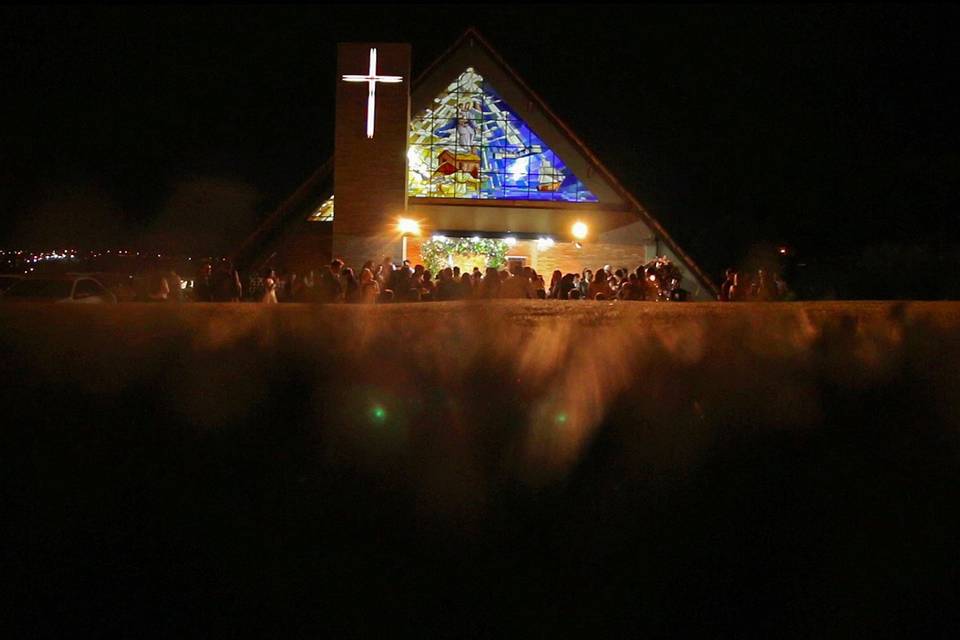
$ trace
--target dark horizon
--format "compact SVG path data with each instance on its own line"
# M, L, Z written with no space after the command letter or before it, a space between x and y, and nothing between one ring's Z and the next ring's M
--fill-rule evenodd
M413 44L415 76L469 27L474 25L704 268L715 277L725 265L742 263L757 246L785 243L805 257L847 259L871 251L888 260L881 247L955 257L959 239L953 223L958 197L958 100L951 89L960 57L954 41L960 11L955 7L665 7L341 6L337 7L25 8L3 9L4 85L13 88L4 102L0 204L5 214L1 245L124 244L187 253L227 253L332 153L336 41L405 41Z

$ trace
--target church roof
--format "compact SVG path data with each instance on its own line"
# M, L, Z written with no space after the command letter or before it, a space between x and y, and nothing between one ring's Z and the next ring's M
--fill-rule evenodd
M476 28L470 27L443 53L422 71L411 84L411 94L426 83L452 57L463 48L477 46L500 68L528 99L572 144L576 150L588 161L592 168L615 193L685 265L702 285L716 294L716 285L678 244L661 224L617 178L575 133L518 74L480 33ZM238 262L251 255L255 248L265 242L277 228L307 215L303 208L318 206L332 191L333 160L332 156L306 180L299 188L265 219L237 251L234 256Z

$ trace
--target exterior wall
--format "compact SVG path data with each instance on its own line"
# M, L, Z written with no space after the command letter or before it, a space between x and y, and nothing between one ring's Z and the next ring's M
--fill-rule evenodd
M536 271L548 279L553 270L558 269L563 273L574 272L581 273L585 268L594 271L608 264L614 269L622 267L634 269L649 259L643 246L601 243L585 244L579 249L572 243L559 243L554 246L538 252L533 266Z
M410 62L410 45L394 43L345 43L338 46L338 69L336 95L335 157L334 192L336 196L336 214L333 226L333 254L344 259L349 264L357 264L386 255L400 256L400 236L393 230L396 218L406 213L406 150L409 120ZM377 48L377 74L382 75L396 75L404 78L400 84L377 83L376 90L374 138L366 137L368 84L341 81L343 75L364 75L368 73L370 48Z
M407 238L406 251L404 258L409 259L413 265L419 264L423 264L423 260L420 251L420 247L422 240L417 238ZM397 263L401 261L395 258L394 262Z
M589 226L589 234L586 240L590 242L601 241L600 235L611 230L631 225L637 220L636 214L629 211L612 209L603 204L586 203L580 204L527 201L465 200L412 198L408 202L408 215L419 221L424 233L430 234L436 231L458 231L549 235L558 240L572 240L571 230L573 223L582 222Z

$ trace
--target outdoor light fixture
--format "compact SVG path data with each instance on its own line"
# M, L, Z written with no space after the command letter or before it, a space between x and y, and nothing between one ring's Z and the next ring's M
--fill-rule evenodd
M399 218L397 224L397 229L401 234L410 235L419 235L420 229L419 223L411 219L405 218Z
M588 234L588 226L581 221L576 221L572 226L571 230L574 237L578 240L582 240L586 238Z
M549 237L541 237L537 239L537 250L544 250L553 246L555 243L553 239Z
M508 236L503 238L504 243L508 246L512 247L516 246L517 242L516 238L512 236Z

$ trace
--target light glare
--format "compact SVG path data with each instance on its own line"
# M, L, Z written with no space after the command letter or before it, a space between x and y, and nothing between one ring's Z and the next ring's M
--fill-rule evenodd
M588 226L581 221L576 221L573 225L571 230L574 237L578 240L582 240L586 238L588 234Z
M398 230L403 234L419 235L420 231L419 223L414 220L406 218L399 218L397 225Z

